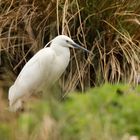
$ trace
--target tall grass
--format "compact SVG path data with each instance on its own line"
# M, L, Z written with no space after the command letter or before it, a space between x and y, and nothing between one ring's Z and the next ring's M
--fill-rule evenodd
M37 0L3 0L0 4L0 49L1 61L0 78L8 87L18 74L26 62L41 48L52 38L59 34L65 34L73 38L79 44L87 48L93 52L94 56L83 52L79 50L71 50L71 60L69 65L60 82L63 89L66 93L71 90L77 89L84 90L89 87L99 85L105 82L109 82L114 83L119 82L136 83L136 77L138 76L139 72L140 35L139 36L140 26L140 4L139 0L130 1L130 0L117 1L113 0L88 0L84 1L76 0Z

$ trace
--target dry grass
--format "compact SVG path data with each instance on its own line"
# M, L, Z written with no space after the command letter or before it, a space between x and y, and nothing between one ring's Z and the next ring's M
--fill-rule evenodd
M50 0L42 1L34 0L5 0L1 1L0 8L0 51L1 59L0 80L5 82L3 85L9 86L18 74L26 62L41 48L52 38L58 34L65 34L71 37L80 44L93 52L94 56L82 52L77 50L71 50L72 55L70 64L63 76L61 82L61 87L66 93L72 90L77 89L84 91L86 88L104 83L105 81L113 83L120 82L136 83L136 78L140 71L139 64L140 42L140 37L139 33L140 29L140 4L139 0L131 1L132 0L116 1L112 1L104 0L100 1L92 0L83 1L75 0Z

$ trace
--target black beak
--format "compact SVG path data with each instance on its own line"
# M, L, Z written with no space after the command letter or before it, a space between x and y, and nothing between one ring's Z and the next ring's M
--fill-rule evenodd
M79 48L89 53L92 53L90 51L83 47L75 43L72 43L74 44L70 44L75 48Z

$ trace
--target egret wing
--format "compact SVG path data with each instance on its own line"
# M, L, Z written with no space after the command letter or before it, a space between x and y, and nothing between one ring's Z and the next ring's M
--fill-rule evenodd
M9 93L9 99L17 100L19 98L27 94L31 93L38 88L41 84L44 78L44 76L47 76L47 69L49 65L48 75L50 70L52 64L53 64L54 59L54 55L55 55L53 51L49 48L43 48L30 59L25 65L21 71L14 84L11 88L15 90L11 90L11 93Z

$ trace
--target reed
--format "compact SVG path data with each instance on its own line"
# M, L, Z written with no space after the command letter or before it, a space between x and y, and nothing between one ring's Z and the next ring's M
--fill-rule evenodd
M26 62L53 37L59 34L65 34L73 38L76 42L90 50L95 55L86 54L78 50L71 50L71 61L66 71L63 75L60 81L62 89L67 93L72 90L77 89L84 91L86 88L103 84L105 82L116 83L120 82L133 83L137 83L136 78L139 74L140 35L139 36L140 26L140 4L139 0L132 1L130 0L117 1L103 0L98 1L96 0L88 0L84 1L76 0L39 0L3 0L0 4L0 54L1 58L0 61L1 65L0 74L0 79L4 85L9 86L18 74Z

